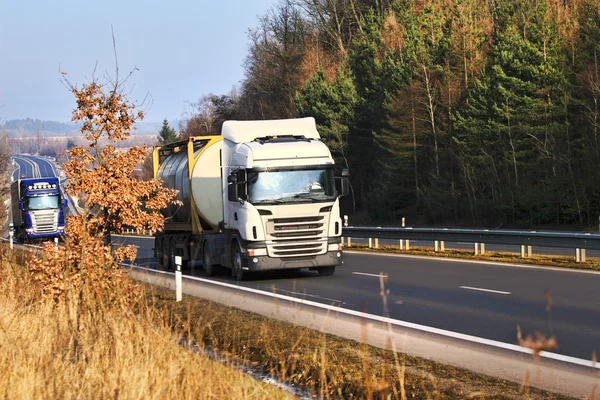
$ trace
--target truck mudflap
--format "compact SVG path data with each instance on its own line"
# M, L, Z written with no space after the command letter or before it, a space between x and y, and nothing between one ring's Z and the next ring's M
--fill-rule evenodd
M324 254L310 257L279 258L275 258L267 256L257 256L253 257L246 255L246 262L243 269L252 272L257 271L279 270L307 268L315 268L319 269L325 267L335 267L341 265L343 262L343 252L338 250L339 251L331 251Z

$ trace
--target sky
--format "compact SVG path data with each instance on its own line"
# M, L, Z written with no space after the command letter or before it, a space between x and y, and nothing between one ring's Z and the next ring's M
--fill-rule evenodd
M68 122L75 104L73 96L61 81L61 70L72 84L80 85L95 77L100 79L107 74L114 77L115 63L110 25L114 30L120 77L124 77L131 70L138 68L128 82L129 98L139 103L149 95L152 100L145 103L146 115L145 122L159 122L166 118L170 121L182 118L192 102L207 94L226 94L244 78L243 64L249 43L247 31L258 26L258 18L276 4L278 0L162 0L105 0L101 1L75 0L1 0L0 5L0 121L27 118Z

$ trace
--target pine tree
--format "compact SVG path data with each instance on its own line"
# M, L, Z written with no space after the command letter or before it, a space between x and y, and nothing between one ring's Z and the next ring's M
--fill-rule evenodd
M161 130L159 131L158 138L158 145L162 145L176 141L178 137L174 129L170 127L166 118L163 120L163 124Z

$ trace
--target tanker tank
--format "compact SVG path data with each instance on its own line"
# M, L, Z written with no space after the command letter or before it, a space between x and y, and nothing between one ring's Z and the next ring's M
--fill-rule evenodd
M169 219L168 223L183 224L191 224L194 214L198 216L203 230L216 229L223 218L223 204L220 154L223 142L221 136L215 136L214 138L197 140L193 139L193 149L187 141L164 146L160 155L162 159L156 177L163 180L163 186L178 191L176 200L182 201L182 205L171 205L163 211L163 215ZM188 155L193 151L193 158ZM190 178L189 170L193 171Z

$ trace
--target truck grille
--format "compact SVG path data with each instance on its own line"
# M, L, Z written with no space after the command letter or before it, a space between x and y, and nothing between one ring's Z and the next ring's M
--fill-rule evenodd
M39 210L35 211L30 211L30 214L32 222L32 226L35 233L53 233L57 231L58 221L58 210Z
M267 220L267 226L268 240L267 244L269 255L275 257L292 257L313 256L326 253L326 223L323 216L316 216L314 217L278 218Z

